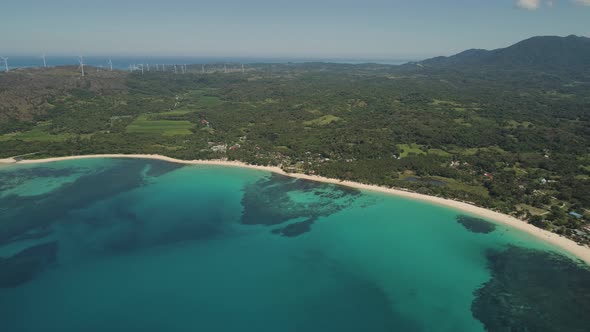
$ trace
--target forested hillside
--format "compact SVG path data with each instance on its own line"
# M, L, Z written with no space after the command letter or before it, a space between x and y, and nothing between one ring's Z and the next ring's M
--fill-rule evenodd
M559 72L576 72L583 68L587 70L590 66L590 38L571 35L567 37L547 36L534 37L517 43L508 47L489 51L476 49L468 50L450 57L439 57L419 62L423 65L435 67L457 67L461 68L483 66L489 69L494 68L498 70L513 69Z
M455 198L516 215L538 226L562 233L582 242L587 242L590 199L590 69L580 65L577 71L500 70L418 66L309 64L263 64L246 66L245 70L201 72L201 66L189 66L187 75L164 72L112 72L89 69L85 77L80 77L75 68L26 69L0 74L0 158L33 153L26 158L102 153L155 153L183 159L212 158L235 159L255 164L279 165L287 170L389 186L402 187L428 194Z

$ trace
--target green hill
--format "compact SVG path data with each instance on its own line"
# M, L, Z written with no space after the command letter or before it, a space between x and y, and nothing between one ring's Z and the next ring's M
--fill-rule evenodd
M508 47L489 51L477 49L471 49L449 57L438 57L422 61L416 64L426 67L455 67L459 68L464 67L470 68L475 67L491 67L501 69L529 69L549 71L555 70L564 71L590 71L590 38L571 35L566 37L546 36L532 37Z

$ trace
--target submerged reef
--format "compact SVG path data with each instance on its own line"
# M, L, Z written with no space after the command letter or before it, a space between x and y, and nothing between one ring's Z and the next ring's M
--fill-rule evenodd
M485 234L493 232L496 228L496 225L483 219L463 215L459 215L456 219L458 223L462 225L466 229L474 233L481 233Z
M52 264L56 262L58 246L57 242L52 242L38 245L26 249L9 258L0 258L0 288L10 288L18 286L31 280L39 273Z
M492 278L475 292L475 299L472 305L472 312L475 318L479 319L488 331L518 331L545 332L554 331L583 332L589 330L590 294L590 268L567 257L549 252L510 246L507 250L501 251L492 250L487 253L488 264Z
M271 232L289 237L295 237L311 230L313 224L318 218L331 215L349 207L361 194L360 190L330 184L326 184L307 180L297 179L277 174L273 174L254 183L245 186L242 200L243 212L240 222L245 225L257 225L276 226L301 217L306 220L292 223Z

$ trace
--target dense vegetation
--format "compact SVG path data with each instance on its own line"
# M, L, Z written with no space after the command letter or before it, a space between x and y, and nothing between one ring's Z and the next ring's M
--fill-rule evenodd
M164 72L127 73L90 70L82 79L73 68L31 69L0 74L0 158L33 153L32 158L97 153L156 153L183 159L212 158L235 159L250 163L278 165L288 170L387 186L403 187L423 193L455 198L516 215L540 227L565 234L581 242L588 242L587 222L590 208L590 71L587 66L546 71L489 66L483 67L438 65L430 63L422 66L346 65L316 63L298 64L264 64L247 66L245 70L211 70L201 74L201 66L190 67L187 75Z

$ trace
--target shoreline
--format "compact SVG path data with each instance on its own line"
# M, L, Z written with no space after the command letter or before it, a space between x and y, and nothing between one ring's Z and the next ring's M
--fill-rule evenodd
M69 160L101 158L123 158L152 159L187 165L203 165L246 168L275 173L295 178L340 185L363 190L382 193L430 203L455 209L520 230L562 249L586 263L590 266L590 248L579 244L558 234L544 230L511 216L464 202L397 189L389 188L376 185L370 185L351 181L328 178L315 175L309 175L297 173L288 173L277 167L252 165L237 161L211 160L182 160L160 155L146 154L98 154L96 155L87 155L25 160L17 160L13 158L0 159L0 164L38 164Z

